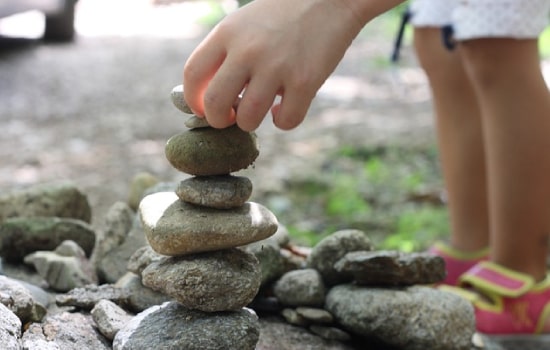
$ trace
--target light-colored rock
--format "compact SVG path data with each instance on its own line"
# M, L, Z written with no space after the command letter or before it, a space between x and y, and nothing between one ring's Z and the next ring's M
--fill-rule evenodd
M368 251L372 250L373 246L370 240L365 233L359 230L350 230L338 231L323 239L314 247L307 259L307 266L315 269L320 272L327 286L331 286L351 280L351 276L339 272L335 270L334 265L337 261L345 255L350 252L363 250Z
M139 203L144 196L146 190L157 184L159 181L155 176L149 173L145 172L137 173L130 182L128 198L127 202L129 207L133 210L136 211L139 206Z
M91 255L95 242L95 231L90 225L83 221L69 218L47 217L19 217L5 220L0 226L0 254L6 261L15 262L21 262L25 256L36 251L53 250L65 240L71 240L77 243L85 252L87 257Z
M65 292L77 287L81 287L90 284L97 284L97 277L91 264L86 257L84 252L74 241L63 241L53 252L47 251L38 251L26 256L24 260L26 264L33 264L39 275L43 277L51 288L57 291Z
M21 341L23 349L36 350L62 350L69 349L82 350L86 349L103 350L111 350L110 342L95 329L95 325L91 316L79 313L62 312L54 315L48 316L40 323L32 323L24 333Z
M254 255L237 248L178 257L165 258L160 261L151 263L142 273L142 284L170 296L189 309L211 312L239 309L247 305L253 300L259 289L261 278L261 274L257 260Z
M268 209L257 203L247 202L243 207L226 210L214 209L194 206L181 201L174 192L160 192L148 196L142 200L139 211L145 234L150 245L157 253L172 256L224 249L243 245L267 238L277 230L278 223L276 218Z
M191 129L176 135L169 139L165 148L166 157L173 167L187 174L200 176L223 175L245 169L252 165L259 154L259 151L255 134L243 131L236 126L232 126L224 129L204 128Z
M131 230L135 215L132 209L125 202L115 202L109 209L100 228L97 230L96 243L90 260L96 268L100 279L104 280L103 270L97 267L101 266L100 262L105 258L106 254L123 243L130 230Z
M87 197L77 187L70 183L53 183L33 186L26 189L13 191L0 196L0 223L8 218L19 217L51 217L49 216L77 219L89 223L91 219L91 209Z
M444 278L446 274L445 263L441 257L428 253L406 253L395 251L355 251L347 254L337 262L334 266L337 271L346 274L351 274L355 282L361 285L400 285L431 284L441 282Z
M438 290L433 288L416 286L404 288L385 289L381 288L371 288L348 284L335 286L329 292L326 299L325 308L334 315L338 323L348 331L363 337L377 339L381 342L405 350L465 350L471 348L471 340L475 330L475 319L472 305L467 301L456 295Z
M183 85L176 85L172 90L170 95L172 103L174 104L174 106L184 113L189 114L193 114L192 110L190 108L187 104L184 98L184 90Z
M204 176L192 177L182 181L175 192L181 200L193 204L212 208L223 209L228 209L242 206L250 197L252 193L252 183L247 177L226 175L218 176Z
M321 308L303 307L297 307L296 312L305 319L312 323L323 324L329 324L333 323L334 319L332 314L326 310Z
M137 214L134 218L131 229L125 237L122 243L105 254L103 258L97 262L97 270L101 280L110 283L117 283L115 282L127 273L127 265L130 258L136 251L142 247L147 246L147 242L145 238L144 232Z
M310 324L310 322L299 314L295 309L290 308L286 308L282 310L281 314L288 323L290 324L304 327Z
M194 115L190 117L184 122L185 126L190 129L211 127L210 126L205 118L200 118Z
M99 330L108 340L113 340L117 332L127 324L133 316L120 307L116 304L108 300L100 300L91 311L91 315Z
M274 285L273 292L283 305L294 306L323 306L325 299L325 287L321 275L315 269L303 269L288 272L281 277Z
M128 262L127 270L141 276L142 271L150 264L155 261L161 260L164 256L157 253L148 245L137 249L134 254L133 253Z
M198 311L189 310L177 303L173 302L152 307L137 315L122 329L117 334L113 342L113 350L138 350L161 349L184 349L188 350L225 349L254 350L259 337L259 325L257 316L250 311L245 309L236 311L213 313L206 313Z
M20 350L21 348L19 342L21 335L21 330L22 324L18 317L9 309L4 305L0 302L0 340L1 348L7 350Z
M21 321L23 323L40 321L45 315L47 311L45 307L47 306L37 301L28 289L23 284L18 281L5 276L0 276L0 302L10 309Z

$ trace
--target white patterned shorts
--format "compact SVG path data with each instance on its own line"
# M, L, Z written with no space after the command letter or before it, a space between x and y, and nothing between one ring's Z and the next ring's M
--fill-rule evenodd
M550 0L412 0L410 7L412 15L411 22L416 27L440 27L449 25L453 27L454 36L455 40L463 40L493 37L522 39L537 38L548 24L550 12Z

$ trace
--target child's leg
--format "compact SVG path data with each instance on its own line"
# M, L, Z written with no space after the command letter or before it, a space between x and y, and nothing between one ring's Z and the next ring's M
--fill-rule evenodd
M488 223L487 193L486 182L483 137L479 107L472 87L457 52L447 50L442 44L440 27L416 27L414 34L417 56L428 77L432 93L436 118L437 136L442 167L448 195L448 204L450 216L451 236L451 246L464 252L475 252L487 247L489 230Z
M511 269L531 275L540 281L546 274L546 257L548 253L548 236L550 232L550 95L541 74L536 40L492 39L478 39L461 42L459 50L468 74L474 86L482 113L488 176L490 218L491 260Z

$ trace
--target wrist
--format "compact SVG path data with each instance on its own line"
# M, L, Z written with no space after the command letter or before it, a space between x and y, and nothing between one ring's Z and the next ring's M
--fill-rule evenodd
M358 24L361 28L373 19L379 15L383 13L405 1L406 0L337 0L335 1L340 2L346 6L351 12L357 21Z

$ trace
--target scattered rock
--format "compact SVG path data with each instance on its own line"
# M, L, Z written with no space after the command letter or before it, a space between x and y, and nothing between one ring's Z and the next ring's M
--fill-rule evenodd
M277 229L277 220L271 212L260 204L248 202L242 207L228 210L221 210L194 206L181 201L174 192L160 192L146 197L142 201L139 209L145 233L150 245L157 253L170 256L217 250L239 246L263 239L273 234Z
M334 264L347 253L355 251L369 251L374 248L370 240L364 232L357 230L342 230L334 233L320 241L312 250L310 254L307 258L307 266L317 270L322 275L323 279L327 286L331 286L345 282L350 281L351 276L339 272L334 268Z
M21 283L5 276L0 276L0 303L9 308L12 312L16 314L23 324L39 321L44 317L47 311L46 308L47 304L43 304L37 301L28 289Z
M148 189L159 183L159 180L153 175L149 173L145 172L140 173L136 174L130 183L127 204L132 210L136 211L142 198L143 198L146 191Z
M367 350L381 350L378 348L365 346L363 343L361 347L354 347L337 341L327 340L313 334L304 328L291 325L275 318L260 318L261 331L260 338L255 350L294 350L352 350L356 349Z
M143 285L139 276L133 273L129 272L118 281L114 286L123 290L128 297L127 303L128 305L128 309L137 313L141 312L153 306L162 304L165 302L174 300L171 297L159 292L153 290Z
M121 244L107 252L103 258L97 262L97 266L98 274L100 281L104 281L108 283L116 283L120 278L126 274L127 270L127 265L130 258L138 249L147 245L143 229L138 218L135 217L130 231L126 236Z
M2 349L9 350L20 350L19 339L21 336L21 330L22 324L18 317L9 309L4 304L0 303L0 344L2 345Z
M25 257L25 263L33 265L37 271L46 281L51 288L56 291L65 292L77 287L81 287L90 284L97 284L97 277L91 264L86 258L84 251L74 241L63 241L53 252L47 251L37 251Z
M261 277L257 259L251 254L239 249L235 248L226 250L184 256L165 258L161 261L150 264L142 273L142 284L170 296L188 308L208 312L239 309L247 305L253 300L259 289Z
M95 305L97 303L102 300L109 300L119 305L127 305L129 298L128 291L108 284L104 284L99 286L91 285L81 288L76 288L65 294L60 294L56 296L56 303L60 306L72 306L86 310L91 310Z
M53 250L65 240L71 240L77 243L85 252L86 256L90 256L95 243L95 233L92 227L83 221L69 218L45 217L19 217L5 220L0 226L0 255L9 262L21 262L25 256L39 250Z
M234 311L211 313L189 310L177 303L174 302L152 307L137 315L122 329L115 336L112 350L184 349L188 350L225 349L254 350L259 337L259 323L256 315L245 309Z
M42 323L32 323L23 335L21 341L23 349L53 349L80 349L111 350L110 342L96 330L95 325L91 316L80 313L75 313L63 312L51 316L47 316Z
M246 177L226 175L218 176L202 176L192 177L182 181L176 191L177 196L184 201L193 204L211 208L224 209L236 208L242 206L250 197L252 193L252 182Z
M301 326L305 327L311 323L301 315L294 309L290 308L286 308L282 310L281 314L288 323L294 325Z
M273 290L275 296L279 299L282 304L290 306L323 306L325 299L325 287L321 275L315 269L304 269L302 270L296 270L288 272L281 277L275 284Z
M149 265L153 262L161 260L164 256L157 253L148 245L142 247L135 251L135 252L130 258L127 265L127 270L141 276L142 271Z
M224 129L204 128L199 128L188 130L174 136L168 140L165 150L166 156L172 166L181 171L188 174L201 176L224 175L249 167L257 158L259 151L255 134L243 131L236 125Z
M127 204L123 202L117 202L109 208L101 227L97 232L96 243L92 254L91 261L97 269L106 254L123 243L125 239L132 227L135 218L135 214Z
M377 339L381 342L401 349L412 350L454 350L471 349L471 340L475 330L475 319L472 305L467 301L453 294L440 291L436 289L427 287L390 288L371 288L354 285L338 285L330 290L327 296L325 306L345 329L362 337Z
M249 244L243 247L246 251L255 255L259 262L262 276L261 285L262 287L267 285L282 276L284 273L289 271L288 267L279 247L271 237L260 241Z
M341 341L345 342L351 340L350 334L336 327L323 326L319 325L312 325L308 328L311 332L318 335L324 339L330 340Z
M306 320L307 320L311 323L322 324L329 324L333 323L334 319L333 315L325 309L318 308L304 307L297 307L296 310L297 313Z
M399 285L430 284L441 282L444 278L446 274L445 263L441 257L428 253L405 253L394 251L358 251L347 254L334 265L335 269L339 272L353 275L354 281L359 284L364 285Z
M72 184L68 183L59 183L55 184L46 184L34 186L27 189L14 191L0 196L0 223L8 218L19 217L59 217L75 219L90 223L91 217L91 209L87 197L76 187Z
M108 340L113 340L117 332L127 324L133 316L114 303L108 300L100 300L91 311L91 315L99 330Z

